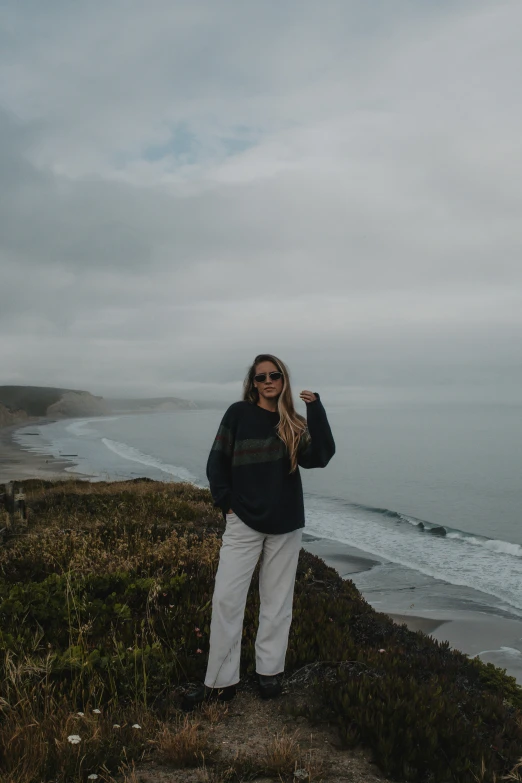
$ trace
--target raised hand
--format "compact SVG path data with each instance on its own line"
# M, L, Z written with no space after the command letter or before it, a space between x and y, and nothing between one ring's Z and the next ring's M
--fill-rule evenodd
M316 395L312 392L307 390L302 390L299 396L307 404L312 402L316 400L317 399Z

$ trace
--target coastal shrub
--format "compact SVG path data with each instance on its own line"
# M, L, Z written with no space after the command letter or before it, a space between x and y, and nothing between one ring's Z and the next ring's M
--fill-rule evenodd
M520 752L522 737L511 712L499 702L490 698L465 697L461 689L449 680L443 684L440 680L424 682L418 677L403 677L393 674L393 662L391 671L382 671L379 676L370 676L361 671L354 679L353 674L338 670L335 687L328 683L326 688L332 709L336 712L341 736L347 745L361 742L372 748L375 761L386 774L401 780L474 780L478 760L483 759L489 771L503 767L499 760L507 758L516 759Z
M56 781L62 783L87 780L88 775L98 775L107 770L116 771L126 759L140 758L150 750L149 738L158 732L158 722L153 713L135 705L125 708L108 706L101 710L89 702L81 712L72 709L68 699L59 695L49 682L36 679L32 683L23 676L23 667L12 662L7 669L9 677L7 685L8 698L2 703L0 714L0 779L6 783L39 783L43 781Z
M113 773L125 757L126 763L159 744L154 708L161 703L176 708L176 689L203 677L206 663L213 586L223 522L207 491L186 485L143 481L92 484L81 481L54 483L25 482L30 512L29 530L8 540L0 552L0 776L21 767L20 781L85 779L86 770L96 773L102 763ZM361 743L372 749L376 761L387 775L403 780L470 783L506 774L522 754L522 689L501 670L468 657L420 633L413 633L372 609L350 580L343 580L317 557L303 551L300 556L287 661L287 677L307 667L316 667L316 701L338 725L340 736L347 746ZM73 749L62 743L76 712L90 713L99 708L108 727L98 718L99 749L91 738L82 768L77 768ZM247 677L255 672L255 642L259 600L254 577L247 603L243 633L243 672ZM114 724L125 726L139 712L146 729L122 743L108 728ZM24 767L24 747L30 760L40 747L41 769ZM57 773L63 750L67 773ZM59 751L47 749L52 735Z

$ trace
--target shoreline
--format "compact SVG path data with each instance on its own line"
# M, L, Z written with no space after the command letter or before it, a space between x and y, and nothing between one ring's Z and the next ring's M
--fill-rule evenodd
M469 599L456 606L450 596L437 607L429 606L430 593L415 599L415 604L410 604L413 588L394 589L385 585L381 570L383 563L372 556L347 544L331 539L322 538L318 535L304 533L302 548L323 559L326 564L334 568L342 578L350 578L369 604L378 612L388 615L395 623L404 624L413 632L423 632L439 642L448 642L450 647L504 669L522 685L522 618ZM409 609L415 605L415 611Z
M329 566L335 569L343 579L349 578L355 583L356 575L377 567L381 562L362 552L356 554L359 550L331 539L320 538L304 532L302 546L307 551L321 558ZM398 612L384 612L399 624L406 624L411 631L421 631L430 634L449 620L435 618L417 614L409 614Z
M480 601L480 594L472 595L475 591L444 583L440 580L431 580L435 586L452 588L447 591L439 590L435 597L432 585L408 584L407 577L398 585L390 581L385 568L385 562L364 551L338 541L305 531L303 535L303 548L322 559L343 577L351 579L367 602L378 612L386 614L399 624L406 624L410 630L427 634L439 642L448 642L452 648L457 649L470 656L478 656L485 662L490 662L504 669L522 685L522 619ZM42 417L0 428L0 484L32 478L47 480L66 480L73 477L89 480L89 476L73 471L77 463L70 459L58 459L49 454L30 451L21 447L13 438L15 431L33 426L39 427L57 420ZM458 602L455 593L461 598Z
M67 459L58 459L49 454L30 451L21 447L13 438L15 432L32 426L37 427L57 421L54 419L43 417L23 421L0 428L0 485L32 478L48 480L65 479L71 475L66 469L76 466L73 460Z

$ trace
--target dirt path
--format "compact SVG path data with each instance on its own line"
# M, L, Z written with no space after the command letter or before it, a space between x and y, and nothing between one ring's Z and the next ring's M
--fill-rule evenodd
M188 725L197 725L199 741L208 742L206 757L209 763L203 763L196 769L177 769L159 758L168 752L168 741L158 753L158 760L136 769L127 779L129 783L220 783L256 780L261 783L294 779L312 783L326 782L345 783L380 783L386 780L370 760L370 754L359 749L345 750L341 749L335 728L327 725L313 725L303 716L295 718L287 713L295 695L291 693L279 700L263 701L254 693L241 692L229 706L213 705L201 714L196 713L188 718ZM181 727L172 725L173 739ZM292 774L295 769L300 770L301 777Z

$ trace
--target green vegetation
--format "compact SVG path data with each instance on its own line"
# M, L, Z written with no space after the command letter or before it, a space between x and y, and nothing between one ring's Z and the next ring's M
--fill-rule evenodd
M0 386L0 404L4 405L11 410L23 410L30 416L45 416L48 408L59 401L66 392L71 390L57 388L45 387L21 386Z
M0 385L0 406L4 406L9 411L18 412L22 411L31 417L62 416L68 413L75 416L105 415L112 410L123 412L144 412L165 411L181 409L189 409L197 407L192 401L176 397L170 397L147 399L116 399L106 400L101 397L94 396L86 391L47 387L25 386L14 386Z
M85 781L91 773L105 779L165 742L165 718L177 721L178 688L203 678L206 660L213 584L223 523L207 492L188 485L141 480L110 484L75 481L57 482L23 481L29 508L29 530L8 539L0 552L0 780L10 783ZM287 660L287 676L307 666L316 672L315 699L305 699L309 716L335 721L345 746L366 745L385 774L400 780L471 783L498 780L512 769L522 754L522 689L502 671L465 656L393 622L367 605L351 581L344 581L316 557L302 551L298 570L293 621ZM253 674L258 598L253 584L245 615L243 669L247 677Z

